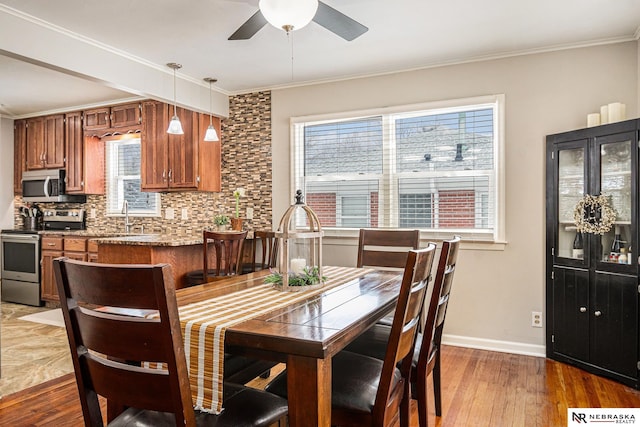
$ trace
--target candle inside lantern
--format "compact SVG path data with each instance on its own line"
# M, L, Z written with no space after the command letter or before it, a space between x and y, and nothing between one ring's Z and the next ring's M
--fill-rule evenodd
M306 259L302 258L293 258L290 262L290 268L291 272L297 275L303 274L304 270L304 269L307 265L307 263Z

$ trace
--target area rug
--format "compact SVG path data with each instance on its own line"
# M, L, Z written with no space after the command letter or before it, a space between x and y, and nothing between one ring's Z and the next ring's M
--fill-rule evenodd
M37 313L26 315L18 318L19 320L23 320L38 323L61 327L64 327L64 322L62 313L61 309L57 309L49 310Z

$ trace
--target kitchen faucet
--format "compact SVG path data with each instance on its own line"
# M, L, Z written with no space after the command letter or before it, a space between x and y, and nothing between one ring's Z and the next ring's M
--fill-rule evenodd
M122 210L122 212L120 213L124 214L125 218L124 226L125 230L125 234L130 232L130 227L131 225L129 221L128 208L128 201L124 199Z

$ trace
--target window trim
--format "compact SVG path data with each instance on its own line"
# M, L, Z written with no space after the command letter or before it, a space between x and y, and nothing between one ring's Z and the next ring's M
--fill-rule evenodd
M472 107L490 106L495 109L494 120L494 170L491 175L495 181L495 189L496 195L494 203L495 219L495 228L487 240L473 237L479 235L475 231L471 233L463 229L446 229L442 232L425 231L421 233L424 238L439 239L450 238L452 234L459 234L468 241L472 241L483 244L489 243L500 244L506 244L505 165L505 94L495 94L472 97L378 108L338 112L324 114L290 117L290 160L289 199L293 199L296 189L296 166L303 163L303 153L295 142L302 136L302 128L296 125L307 122L324 123L352 120L378 115L404 115L413 111L430 110L436 113L448 113L465 111ZM352 237L357 235L358 229L338 228L324 229L326 237ZM383 124L383 132L389 132L393 130L391 125L384 119Z
M122 141L122 144L133 144L134 140L138 140L138 144L142 144L140 133L135 134L115 135L103 138L105 146L105 202L106 208L105 217L122 217L126 216L119 210L111 211L109 209L110 185L110 171L109 167L110 163L109 150L109 144L113 142L117 143ZM128 213L128 216L133 217L141 217L154 218L161 217L161 202L160 193L148 193L151 194L155 194L156 202L156 207L155 211L137 211L131 207ZM114 185L120 186L122 181L114 180ZM122 206L122 201L118 200L118 205ZM134 175L125 175L130 177ZM140 178L142 172L140 170Z

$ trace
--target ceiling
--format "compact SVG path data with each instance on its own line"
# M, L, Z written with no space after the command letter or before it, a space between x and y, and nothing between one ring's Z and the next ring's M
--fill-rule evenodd
M329 5L368 27L369 31L353 41L347 42L314 22L292 34L289 39L283 31L267 25L248 41L227 41L228 37L257 10L258 0L55 0L0 0L0 4L28 15L71 35L77 34L113 48L121 54L163 67L170 61L183 64L180 74L199 81L208 76L218 78L215 89L227 95L332 80L570 47L637 40L640 34L640 0L539 0L526 2L509 0L323 0ZM0 115L12 117L22 117L61 109L102 103L133 96L107 85L51 69L44 64L33 64L18 55L0 56ZM0 27L0 52L5 52L2 40L20 35L2 33ZM42 40L42 48L47 49L47 41ZM91 61L90 52L85 59Z

